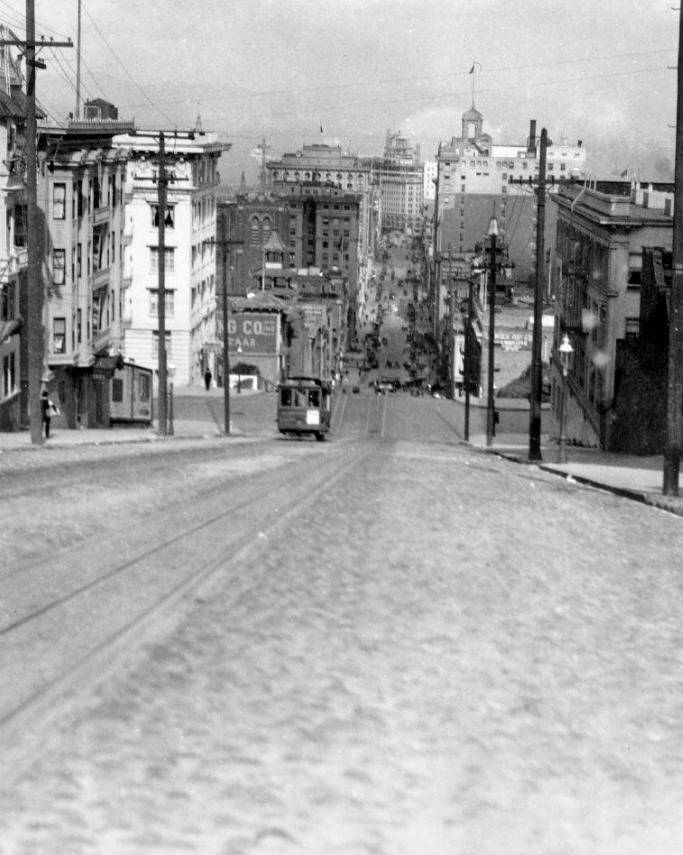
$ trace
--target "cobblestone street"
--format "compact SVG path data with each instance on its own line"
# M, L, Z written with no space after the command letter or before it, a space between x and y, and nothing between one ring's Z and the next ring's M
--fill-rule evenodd
M130 654L124 668L54 723L49 739L15 787L0 792L0 851L7 855L52 853L132 855L177 852L253 855L276 853L365 855L678 855L683 847L680 652L681 579L675 560L683 544L681 520L606 494L571 487L545 474L440 444L378 443L371 460L340 479L314 504L293 517L277 541L265 538L189 601L175 630Z

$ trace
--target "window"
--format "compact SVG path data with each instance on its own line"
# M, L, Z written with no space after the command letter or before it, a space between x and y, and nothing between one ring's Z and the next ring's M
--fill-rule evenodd
M62 317L55 317L53 320L53 352L57 354L61 354L65 353L66 319Z
M639 337L640 325L639 317L627 317L625 320L625 335L626 339L635 339Z
M27 218L27 206L15 203L14 210L14 245L18 248L22 248L26 246Z
M16 392L16 366L15 353L11 352L4 357L3 362L3 397L6 397Z
M165 247L165 272L174 272L174 247ZM158 272L159 264L159 251L158 247L150 247L150 272L154 273Z
M53 281L55 285L63 285L65 281L66 253L65 249L53 249Z
M167 205L164 221L165 227L172 229L174 228L174 220L175 218L174 205ZM151 204L151 218L153 227L158 228L159 224L159 206L156 204Z
M149 401L151 396L151 380L150 375L144 373L139 373L137 378L138 380L138 401Z
M55 183L53 186L53 200L52 205L53 219L58 220L65 220L66 202L66 183Z
M174 316L174 289L164 289L165 301L165 314L168 316ZM158 313L158 289L148 289L149 297L149 314L156 316Z
M105 250L106 235L101 232L97 231L93 233L93 272L97 272L104 266L103 262L104 248Z
M0 319L7 321L11 320L14 318L16 310L15 301L15 290L11 283L6 283L1 289L2 299L0 303Z
M259 221L257 217L252 217L250 221L250 233L249 242L251 246L258 246L260 243L260 226Z
M123 391L124 387L123 380L119 378L113 378L111 388L111 399L113 403L123 403Z

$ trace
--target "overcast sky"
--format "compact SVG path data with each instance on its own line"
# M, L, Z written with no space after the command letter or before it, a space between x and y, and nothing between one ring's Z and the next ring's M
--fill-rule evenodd
M524 143L532 117L554 139L583 140L589 154L589 167L601 177L640 166L643 178L661 178L666 165L673 166L678 34L678 3L668 0L469 0L270 0L82 0L82 96L103 97L118 105L121 117L134 117L139 127L166 129L191 127L200 114L203 128L234 144L222 167L225 179L237 182L243 168L252 180L258 166L247 153L264 136L275 156L313 142L336 140L358 154L381 154L386 129L400 130L421 144L423 159L433 158L439 142L459 134L461 115L474 102L496 144ZM47 70L38 72L37 97L54 119L63 119L75 106L76 50L44 51ZM37 35L77 41L77 0L35 0ZM19 0L0 2L0 20L23 36L25 5Z

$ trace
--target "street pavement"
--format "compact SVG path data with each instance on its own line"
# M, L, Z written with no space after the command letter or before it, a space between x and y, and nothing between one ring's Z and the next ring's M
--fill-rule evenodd
M562 477L599 488L683 515L683 497L663 496L663 455L631 456L608 453L595 448L567 447L567 462L558 462L558 445L547 436L542 436L541 447L542 460L530 462L528 456L528 436L522 433L503 433L494 437L492 445L487 447L485 433L472 433L469 440L471 447L484 453L495 454L523 464L532 464ZM175 440L211 438L224 435L224 398L222 389L206 390L199 386L188 386L177 390L174 399L173 436L161 436L155 423L150 427L116 427L108 429L71 430L55 424L49 440L42 446L32 445L29 432L0 433L0 471L5 453L31 453L89 445L142 442L171 442ZM274 392L232 394L230 401L230 438L235 441L248 441L276 437L276 396ZM459 402L439 401L440 405L460 407Z
M21 627L25 644L4 633L4 698L16 692L18 670L44 681L47 666L83 649L85 637L141 601L155 579L176 586L170 569L213 562L215 577L179 600L157 626L97 663L93 676L51 711L48 721L32 714L19 733L16 765L10 738L2 744L7 772L0 787L0 854L5 855L286 855L679 855L683 850L680 688L681 582L678 566L683 534L677 518L591 488L569 486L558 477L458 443L456 402L427 398L371 398L368 390L344 400L347 420L331 443L259 441L224 455L212 448L244 439L194 440L196 455L170 454L173 466L144 453L124 469L116 453L86 486L80 472L55 495L39 486L59 483L61 472L41 473L25 492L16 478L6 514L26 516L46 560L28 576L14 569L2 583L14 598L4 606L17 624L19 602L43 609L58 592L62 606ZM57 559L45 543L44 518L52 515L75 518L85 536L80 562L69 549ZM368 407L389 411L385 431L376 438L354 430L349 416ZM110 570L141 552L142 564L115 587ZM273 395L240 401L235 418L252 403L272 412ZM420 428L396 437L392 415ZM153 547L166 532L173 543L156 561ZM309 501L296 505L291 494L300 487ZM151 499L160 516L138 513ZM309 479L324 468L321 491ZM69 598L77 583L86 597ZM210 529L195 524L213 517Z

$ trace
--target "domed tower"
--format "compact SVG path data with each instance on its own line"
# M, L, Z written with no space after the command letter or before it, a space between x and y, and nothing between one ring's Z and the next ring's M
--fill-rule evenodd
M464 141L479 139L483 134L483 117L472 103L471 108L464 113L462 117L462 131L461 136Z

